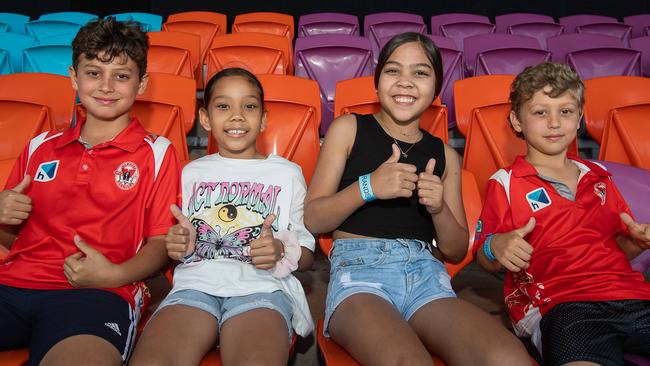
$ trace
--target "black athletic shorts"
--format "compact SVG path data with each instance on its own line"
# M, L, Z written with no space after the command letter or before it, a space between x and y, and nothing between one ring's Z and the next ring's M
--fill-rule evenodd
M98 336L113 344L121 355L124 363L128 358L136 333L136 320L131 306L117 294L108 291L95 289L43 290L24 289L0 285L0 328L2 332L0 339L0 351L29 347L29 365L38 365L49 349L62 340L72 336L84 334Z
M543 316L540 325L542 340L542 357L545 365L562 365L569 362L580 361L589 361L604 365L624 365L623 354L630 353L650 357L650 301L636 300L618 300L599 302L571 302L558 304Z

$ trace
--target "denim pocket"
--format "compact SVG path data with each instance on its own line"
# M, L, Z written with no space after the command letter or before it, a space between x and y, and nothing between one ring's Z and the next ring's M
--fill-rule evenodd
M384 262L388 254L388 252L380 248L374 247L368 247L364 248L357 248L345 250L338 250L332 258L332 268L337 269L342 268L340 269L352 270L356 268L362 268L375 266Z

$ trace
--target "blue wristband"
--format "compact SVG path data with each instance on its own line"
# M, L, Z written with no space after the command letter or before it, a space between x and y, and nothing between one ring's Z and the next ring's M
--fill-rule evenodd
M483 246L483 250L486 257L490 262L492 262L496 260L496 258L493 254L491 250L491 242L493 237L494 236L490 234L485 241Z
M359 186L362 198L365 202L370 202L376 199L376 197L374 196L370 182L370 174L366 174L359 177Z

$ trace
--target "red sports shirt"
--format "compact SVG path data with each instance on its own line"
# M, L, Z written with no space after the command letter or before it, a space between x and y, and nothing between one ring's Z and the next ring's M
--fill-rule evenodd
M511 167L499 170L490 179L486 193L486 199L477 229L473 251L481 250L487 235L508 232L526 225L532 215L536 220L535 229L524 238L534 248L528 270L518 273L507 272L504 290L505 302L518 335L528 335L544 314L557 304L572 301L603 301L627 299L650 299L650 283L645 282L643 275L633 270L623 251L617 245L615 238L618 234L627 234L627 229L618 215L623 212L632 213L613 183L608 172L599 165L570 156L581 171L575 202L560 196L549 182L541 179L533 166L522 157L518 157Z
M167 139L149 134L134 117L128 126L112 140L87 149L79 140L82 122L69 130L44 133L32 139L17 161L7 181L6 189L14 188L28 173L32 178L31 184L24 193L31 197L33 206L31 214L21 227L9 254L0 266L0 284L21 288L40 289L72 289L64 275L63 264L66 257L79 251L73 240L75 233L114 263L121 263L134 256L149 237L164 234L175 221L169 210L170 205L177 202L179 191L179 170L176 152ZM135 307L139 293L138 283L108 290L116 293Z

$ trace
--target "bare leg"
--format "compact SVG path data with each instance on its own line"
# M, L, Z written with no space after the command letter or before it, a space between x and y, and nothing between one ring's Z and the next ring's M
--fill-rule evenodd
M514 366L531 365L530 358L524 347L517 338L487 313L474 305L462 300L454 298L434 300L421 308L410 318L409 323L430 351L439 356L450 365L460 365L464 366L477 365Z
M335 311L329 323L329 332L333 339L344 348L358 361L364 365L432 365L432 358L416 334L390 303L375 295L362 293L353 295L342 302Z
M264 308L258 308L243 313L226 320L222 327L220 337L220 346L222 363L227 366L234 365L286 365L288 361L290 345L288 337L288 331L286 323L282 315L275 310Z
M41 361L39 366L79 365L116 366L122 364L121 354L113 345L104 339L97 336L89 335L78 335L66 338L56 344L49 350Z
M218 333L218 324L214 316L202 310L193 307L182 305L173 305L163 308L146 327L136 346L134 353L129 364L134 365L198 365L206 353L214 347Z

